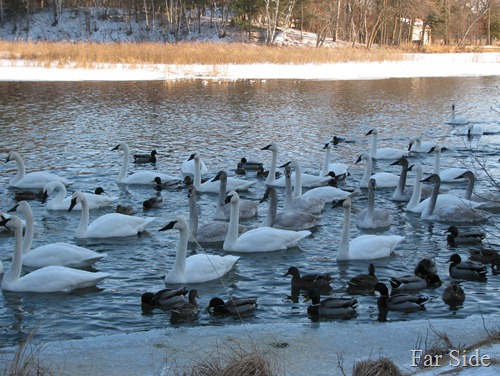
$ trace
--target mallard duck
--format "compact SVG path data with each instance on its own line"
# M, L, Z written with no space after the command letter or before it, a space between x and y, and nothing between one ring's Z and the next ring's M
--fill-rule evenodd
M119 203L116 208L116 213L119 213L128 215L132 215L134 212L134 210L132 206L120 205Z
M247 160L244 156L237 165L241 165L242 168L250 170L257 170L263 167L263 163L255 161Z
M486 234L482 232L467 232L459 231L455 225L453 225L448 227L447 232L448 233L447 237L447 241L450 246L455 247L460 244L478 244L483 242L481 241L485 238Z
M188 301L182 301L174 305L171 310L172 315L179 317L188 318L195 318L198 314L199 308L196 299L199 298L198 294L196 289L190 289L188 296Z
M42 190L39 191L19 191L15 192L15 197L13 198L17 201L38 200L43 200L44 195Z
M422 290L430 287L435 288L441 286L442 282L437 274L433 273L429 273L423 278L413 275L407 275L396 277L392 277L390 280L390 284L392 288L391 294L393 295L403 293L414 292Z
M487 268L481 263L469 260L467 261L462 261L461 256L457 254L452 254L447 262L450 262L449 269L449 273L452 278L460 279L475 280L486 280Z
M470 260L480 262L484 264L489 264L496 260L500 260L500 255L497 250L491 249L484 249L480 250L469 250L469 258Z
M437 272L437 268L436 263L434 258L424 258L418 263L414 270L414 274L419 277L424 278L429 274L433 273L436 274Z
M464 302L465 298L465 293L462 287L455 281L451 281L446 287L443 291L442 296L443 302L451 306L455 306L460 305Z
M134 161L134 163L156 163L157 161L156 155L158 154L156 150L152 150L149 154L139 154L141 153L135 154L133 155Z
M207 311L213 310L213 312L224 314L234 314L238 315L252 311L257 307L257 298L253 297L241 298L232 297L225 302L221 298L215 297L210 300L209 304L206 309Z
M173 180L168 181L164 181L158 176L154 178L152 182L156 184L155 188L156 190L160 190L164 188L172 188L179 187L180 185L179 181L171 181ZM185 183L187 179L193 179L189 176L186 176L183 182Z
M264 169L263 165L262 167L261 165L257 170L256 175L258 176L256 177L267 178L269 174L269 171ZM282 176L281 172L277 171L275 173L275 177L276 179Z
M378 279L375 274L375 267L373 263L370 263L368 267L368 274L359 274L353 277L347 282L349 289L364 290L372 290L378 281Z
M328 273L322 273L306 274L301 276L299 269L293 266L288 269L284 276L292 275L291 283L292 289L303 289L320 288L324 288L326 287L331 288L330 284L333 279Z
M497 275L499 275L500 273L500 267L499 269L500 263L500 259L497 259L493 260L491 265L492 273L492 274Z
M334 145L338 145L338 144L346 141L344 137L333 136L332 143Z
M149 292L143 293L141 297L141 304L153 307L166 308L171 308L177 303L186 301L185 296L188 292L188 290L185 286L177 289L163 289L155 293Z
M307 311L309 315L316 316L343 316L343 317L351 315L355 313L355 309L358 303L357 299L349 297L329 297L322 299L317 288L312 288L308 293L304 302L311 301L312 304L308 306Z
M377 302L379 310L400 311L406 311L404 312L412 311L425 310L425 303L428 299L428 297L422 295L414 294L405 294L389 295L388 289L386 285L380 282L379 282L374 286L374 291L379 292L380 295Z
M235 170L235 174L240 175L245 175L246 173L246 169L244 168L242 163L240 161L237 165L237 168Z
M155 208L159 208L163 206L163 203L164 201L162 196L155 196L148 199L143 202L143 209L146 210Z

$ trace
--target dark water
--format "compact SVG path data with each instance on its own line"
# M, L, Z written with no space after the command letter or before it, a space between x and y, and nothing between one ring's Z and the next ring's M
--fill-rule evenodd
M351 175L346 186L355 188L365 166L354 164L360 153L368 148L371 138L363 136L370 128L379 128L379 145L406 148L412 135L439 142L451 149L442 157L442 168L470 162L469 144L462 138L451 134L452 128L448 123L452 102L456 103L458 112L482 126L489 133L471 146L497 180L499 176L500 117L490 109L498 100L499 77L474 78L430 78L326 82L289 81L202 83L129 82L125 83L0 83L0 155L6 157L8 150L18 151L24 159L28 171L50 170L72 179L72 189L90 191L100 185L111 195L120 197L120 203L134 206L136 214L159 217L149 231L140 237L117 241L77 241L73 237L80 213L51 212L39 201L31 201L35 217L35 246L54 241L72 242L109 255L94 265L96 269L114 274L95 288L67 294L23 294L3 292L0 298L0 346L15 344L35 328L37 341L70 339L117 333L146 331L171 325L169 313L158 310L148 313L141 311L140 297L143 292L165 288L163 277L174 261L177 233L173 231L161 232L156 231L180 213L187 216L187 198L185 189L162 191L165 207L142 213L142 201L154 195L153 188L119 186L116 182L123 154L110 150L120 142L128 143L132 152L158 149L159 161L154 169L179 175L182 161L195 151L199 151L212 176L222 168L232 174L240 157L262 160L268 168L272 154L259 149L273 141L280 145L278 164L294 158L300 160L304 172L319 173L323 159L323 145L335 134L356 142L338 145L331 159L349 164ZM297 248L272 253L243 255L234 270L221 281L214 281L197 286L203 308L213 296L259 296L259 308L246 320L250 323L286 322L311 323L306 311L307 303L293 303L289 298L291 281L282 275L294 264L304 272L329 271L335 277L333 293L345 294L346 280L367 270L368 261L337 263L335 259L342 222L342 210L326 206L319 228ZM417 217L405 213L404 206L389 200L393 190L378 190L377 206L389 208L394 216L393 226L387 233L401 234L406 238L399 247L400 256L375 261L378 277L387 283L389 276L410 273L421 257L435 257L439 266L438 272L446 284L449 280L446 262L452 252L467 255L467 246L451 250L446 243L446 224L423 222ZM500 279L490 274L487 282L462 282L468 296L464 306L454 311L441 301L442 288L424 291L429 298L426 311L412 314L389 314L388 320L409 320L413 318L460 318L479 312L487 316L498 312ZM8 211L15 203L13 190L7 184L15 173L15 164L11 162L0 167L0 209ZM360 296L356 321L377 323L376 296ZM2 230L0 234L0 257L7 271L13 246L13 236ZM212 317L203 311L194 323L177 325L239 325L237 319ZM214 196L204 194L199 199L201 223L211 220L215 209ZM491 247L498 249L498 215L483 227ZM250 172L242 178L259 180L244 198L259 199L264 192L265 184ZM353 217L366 205L366 192L360 192L354 200ZM422 161L426 172L432 168L433 154L411 158ZM376 168L399 173L399 169L381 160ZM261 222L268 206L261 204L259 218L247 223ZM130 164L129 171L154 168ZM351 237L363 233L351 223ZM91 212L91 219L112 209ZM209 253L222 251L215 248L204 248ZM487 186L482 180L477 186Z

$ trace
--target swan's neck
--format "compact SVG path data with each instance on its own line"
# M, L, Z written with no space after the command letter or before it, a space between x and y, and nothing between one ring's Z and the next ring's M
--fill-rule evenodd
M222 204L224 203L227 192L227 176L222 176L220 177L219 182L219 189L217 207L216 206L215 217L216 219L223 218L224 218L223 212L223 208Z
M24 163L22 159L19 155L15 155L14 158L15 161L17 166L17 172L13 179L11 180L11 184L13 184L19 181L25 177L25 167Z
M396 189L396 193L397 192L401 195L403 195L405 186L406 185L407 175L407 167L409 166L403 166L402 168L401 175L400 175Z
M195 188L195 189L200 190L201 184L201 163L199 158L194 158L194 171L193 184Z
M378 134L374 133L372 135L371 151L370 153L372 158L376 158L377 150L377 135Z
M233 250L238 238L239 216L239 201L235 202L231 202L231 207L229 224L228 229L225 240L223 244L223 250Z
M7 272L3 277L2 286L11 285L19 280L22 268L23 248L23 242L22 227L15 228L15 242L14 249L11 266Z
M61 183L62 184L57 184L56 189L58 190L58 194L57 195L54 199L53 202L56 203L63 203L64 199L65 200L67 193L65 186Z
M319 176L324 177L329 173L329 164L331 151L331 147L329 145L326 149L323 165L323 166Z
M435 151L435 156L433 172L434 174L438 174L439 176L440 170L440 153L439 151Z
M373 221L374 214L375 198L375 191L373 188L369 188L368 195L368 203L367 208L366 215L365 219L368 220L371 224Z
M275 178L277 163L277 151L272 150L272 159L271 164L268 175L266 180L266 184L271 185L275 182Z
M349 259L349 239L350 221L351 209L352 208L348 207L344 209L344 216L343 221L342 234L339 245L337 257L338 260L344 260Z
M89 223L89 209L88 204L85 198L82 193L82 197L80 203L82 207L81 216L80 221L78 227L75 232L75 237L78 238L85 238L87 234L87 231Z
M266 216L260 227L272 227L275 221L277 210L278 203L276 194L270 194L269 197L269 202L268 211Z
M360 182L360 186L365 188L369 185L368 184L371 174L372 166L372 162L370 157L368 158L366 158L366 165L364 173Z
M432 215L436 206L438 195L440 188L440 183L441 182L438 181L434 182L434 183L428 205L427 205L422 213L422 217L424 218L428 217Z
M301 168L300 164L297 163L295 166L295 184L293 188L293 193L292 198L297 198L302 196L302 183Z
M467 187L465 191L464 198L467 200L471 200L473 191L474 191L475 178L473 175L469 175L471 176L468 176L468 183Z
M196 235L198 227L198 210L196 200L196 196L192 193L189 198L189 233L188 237L190 241L194 241L196 239Z
M293 203L292 190L291 177L285 175L285 193L283 209L286 211L289 210L293 210Z
M420 203L422 190L421 189L422 172L419 168L416 171L416 179L415 183L413 187L412 195L407 205L407 208L413 208L417 206Z
M124 146L123 149L124 154L123 156L122 167L119 175L118 178L119 181L123 180L126 178L127 174L129 160L129 150L128 146Z
M185 227L179 230L179 240L177 246L176 258L172 267L172 271L173 271L180 275L184 275L186 262L186 258L188 241L188 231Z
M23 243L22 250L23 248L23 254L25 254L29 252L31 248L34 236L34 217L31 208L27 208L24 212L25 219L26 223L26 228Z

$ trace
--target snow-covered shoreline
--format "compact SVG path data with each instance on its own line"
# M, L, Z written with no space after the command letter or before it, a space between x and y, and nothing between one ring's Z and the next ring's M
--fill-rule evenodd
M201 79L202 80L257 80L280 79L323 80L350 80L425 77L456 77L479 76L500 76L500 53L463 53L461 54L408 54L406 60L400 61L340 63L330 64L283 65L273 64L229 65L162 65L131 67L120 65L90 69L84 69L71 67L61 68L57 67L49 68L30 66L29 62L24 61L0 60L0 81L116 81Z

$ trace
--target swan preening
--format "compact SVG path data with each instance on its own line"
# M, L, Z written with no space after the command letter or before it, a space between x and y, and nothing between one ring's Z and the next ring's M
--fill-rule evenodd
M1 286L3 290L19 292L37 292L42 293L65 292L69 292L76 289L85 288L94 286L102 280L110 276L110 273L98 272L92 272L60 266L47 266L33 271L21 277L22 262L23 254L22 224L17 216L12 216L11 218L3 220L0 225L5 225L15 232L15 243L11 266L3 277Z
M100 253L68 243L58 242L45 244L31 250L34 236L34 216L30 205L25 201L20 201L12 210L24 214L26 225L26 229L23 241L23 247L22 265L34 268L39 268L54 265L78 268L88 267L108 255L105 253Z
M110 150L122 150L124 153L123 157L122 166L118 178L118 183L125 184L129 184L133 185L136 184L143 185L141 184L150 185L156 184L155 183L154 179L159 176L162 182L176 182L180 183L180 180L176 177L167 174L161 173L155 170L143 171L139 171L127 176L127 173L129 161L129 146L125 143L121 143Z
M59 192L56 197L47 201L47 209L52 210L68 210L71 203L71 197L66 197L67 192L64 184L59 181L53 181L46 184L43 189L43 197L42 202L45 202L55 189ZM111 197L103 194L87 193L83 193L86 197L89 209L96 209L114 204L118 199L118 197ZM72 210L82 210L81 204L77 204Z
M377 129L371 129L365 136L372 135L372 142L371 147L370 156L375 159L389 159L393 160L398 159L409 154L409 152L405 150L394 148L389 147L379 148L377 146L377 139L378 133Z
M247 253L250 252L265 252L281 250L297 246L300 241L312 233L307 230L298 231L284 230L271 227L259 227L246 232L238 236L238 231L239 219L238 215L239 195L234 191L228 193L225 203L231 205L231 211L228 234L223 244L223 249L226 251Z
M395 248L404 238L403 236L395 235L362 235L350 240L349 238L351 207L351 199L348 197L337 202L334 206L338 206L342 205L344 212L344 217L341 237L338 249L337 260L369 260L388 257L395 252Z
M221 277L231 270L240 257L229 255L223 256L201 253L186 257L188 241L188 225L185 219L179 216L174 220L170 222L159 230L160 231L175 229L179 231L179 237L175 260L173 266L167 273L165 277L165 282L173 284L200 283L222 278Z
M67 179L59 176L55 174L43 171L39 171L27 173L25 171L25 166L22 158L17 152L11 151L8 155L6 162L12 161L12 160L16 162L18 171L16 175L11 180L9 184L10 187L30 189L42 189L48 182L55 181L59 181L65 185L69 185L72 183Z
M134 236L146 230L149 226L156 218L154 217L139 217L118 213L111 213L105 214L97 218L93 222L89 223L89 210L85 195L81 191L77 191L72 194L71 204L68 211L71 211L76 204L80 203L82 207L80 222L75 232L75 238L104 238L121 237Z

